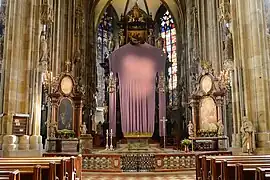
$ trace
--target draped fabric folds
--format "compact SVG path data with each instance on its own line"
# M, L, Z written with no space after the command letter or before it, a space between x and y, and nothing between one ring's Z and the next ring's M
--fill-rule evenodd
M120 107L122 130L124 136L128 136L137 133L144 135L152 136L154 131L155 117L155 93L156 89L155 85L156 81L156 73L164 72L165 66L165 56L161 50L146 43L145 44L135 45L128 44L113 52L110 57L110 67L114 75L118 74L120 102ZM116 126L116 92L110 93L109 113L110 128L115 132ZM159 115L160 119L166 115L165 106L166 106L165 99L165 94L160 92L159 95L160 100L159 109ZM163 131L160 128L160 136L161 134ZM163 125L161 121L160 127Z

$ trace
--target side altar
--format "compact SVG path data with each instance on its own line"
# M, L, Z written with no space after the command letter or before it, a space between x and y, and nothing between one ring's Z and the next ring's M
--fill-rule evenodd
M50 118L48 119L47 126L48 131L46 143L46 152L78 152L83 149L83 146L86 145L88 149L92 148L90 147L87 142L92 142L92 136L86 134L87 131L85 123L82 123L82 106L84 94L84 88L75 80L71 74L67 71L60 74L55 78L53 80L51 89L51 93L49 94L50 100L51 109Z
M212 69L211 70L211 65L207 66L207 64L202 70L201 74L197 77L197 81L195 85L194 90L190 98L190 105L192 109L192 119L193 120L189 121L188 128L189 138L192 142L192 149L196 151L212 151L223 150L227 149L228 138L225 134L225 128L223 120L223 101L225 97L226 93L226 85L228 82L225 72L221 72L219 77L215 76Z

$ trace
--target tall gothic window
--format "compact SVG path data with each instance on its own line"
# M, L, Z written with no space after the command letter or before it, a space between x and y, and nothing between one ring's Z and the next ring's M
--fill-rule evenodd
M161 24L160 29L161 36L164 40L164 52L166 52L168 57L168 62L167 68L168 66L168 73L167 71L168 76L167 80L168 84L169 94L169 105L174 106L178 105L177 104L177 89L176 91L177 85L177 61L176 42L176 32L175 25L173 19L168 10L163 14L163 15L160 20Z
M0 0L0 99L2 103L0 105L0 112L3 112L3 94L4 86L3 88L4 82L4 66L3 57L4 45L5 27L6 12L7 2L6 0Z
M98 83L97 87L98 91L97 100L97 106L103 106L103 103L105 99L105 86L104 69L99 64L104 62L104 58L108 57L112 50L110 46L113 39L114 28L115 20L117 18L113 18L116 16L114 8L110 5L106 10L101 18L100 23L98 27L97 34L97 77Z

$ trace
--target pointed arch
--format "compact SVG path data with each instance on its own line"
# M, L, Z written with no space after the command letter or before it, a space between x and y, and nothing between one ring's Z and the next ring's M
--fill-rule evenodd
M113 42L115 42L115 38L114 37L116 33L117 28L116 28L118 21L118 17L116 12L113 6L109 5L104 12L99 22L97 29L96 39L97 39L96 55L97 81L97 87L98 91L97 98L97 106L103 106L105 99L105 88L106 90L105 81L105 71L101 66L100 64L104 62L105 58L109 56L112 50L113 52L112 46L111 48Z

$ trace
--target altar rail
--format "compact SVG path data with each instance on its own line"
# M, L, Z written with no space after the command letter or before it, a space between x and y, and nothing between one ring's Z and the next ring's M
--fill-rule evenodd
M170 172L186 170L195 170L195 153L166 154L153 154L149 153L139 154L134 153L132 154L109 154L111 155L105 154L83 154L83 171L94 172Z
M182 171L195 170L196 166L196 157L204 155L220 155L232 153L228 151L214 151L210 152L196 152L184 153L178 152L180 153L132 153L110 154L111 153L105 154L82 154L82 168L84 172L119 172L117 173L124 172L173 172ZM59 153L47 153L43 156L77 156L73 153L69 154Z

